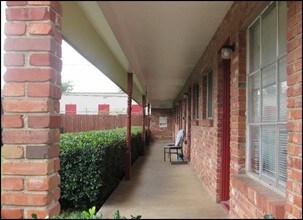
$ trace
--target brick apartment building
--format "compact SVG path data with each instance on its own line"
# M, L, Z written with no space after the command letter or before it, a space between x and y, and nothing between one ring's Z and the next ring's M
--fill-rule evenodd
M144 96L151 105L151 130L153 139L172 139L177 130L183 128L186 132L184 151L190 165L213 200L223 205L232 217L243 218L261 218L266 214L272 214L277 218L302 218L302 1L296 1L172 2L135 2L51 2L13 1L7 3L7 14L4 64L7 68L5 78L2 125L3 129L2 192L2 218L28 218L33 211L41 215L54 215L60 212L60 193L58 173L60 165L58 142L60 136L58 119L60 103L61 41L63 37L126 92L129 87L128 93L140 106ZM167 118L167 127L160 127L160 117ZM35 185L36 177L49 184ZM39 156L37 147L44 148L47 153Z
M172 123L170 128L176 132L181 128L186 131L186 145L184 151L191 166L213 199L226 207L231 216L243 218L263 218L263 214L270 213L277 218L302 218L302 17L301 2L276 2L265 7L259 2L237 2L231 8L197 64L175 102L174 111L161 109L152 111L152 119L151 126L157 124L159 115L167 115ZM222 60L218 52L221 45L231 45L235 47L230 59ZM166 137L161 136L162 130L157 129L153 137L170 138L174 134L168 133Z

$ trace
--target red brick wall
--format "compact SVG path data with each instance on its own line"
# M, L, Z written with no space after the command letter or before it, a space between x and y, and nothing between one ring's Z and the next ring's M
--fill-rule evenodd
M217 148L218 150L217 144L217 140L213 137L215 136L216 128L212 127L207 127L208 129L201 126L192 126L191 131L191 147L190 164L198 176L201 181L203 185L208 191L214 200L218 201L217 189L219 188L218 183L219 179L218 177L219 173L218 169L219 169Z
M264 214L272 214L275 218L280 219L284 219L284 214L285 198L279 194L274 192L270 190L265 186L253 180L245 174L241 174L243 175L238 175L231 179L231 183L232 187L231 190L231 194L232 208L230 214L234 216L240 217L242 219L249 219L254 218L263 219Z
M60 86L61 82L61 45L62 41L61 24L62 9L59 1L7 1L5 31L6 37L4 47L4 63L6 70L4 77L5 84L3 91L3 108L4 114L2 118L3 136L3 142L1 164L1 219L30 219L32 213L36 213L39 219L44 219L47 215L51 217L60 213L60 205L58 201L60 197L60 177L58 173L60 166L58 141L60 140L60 131L59 100L61 96Z
M289 134L288 139L287 154L288 152L287 161L288 166L287 173L288 175L287 184L286 203L285 210L286 211L285 218L302 218L302 1L288 1L288 27L287 38L288 42L287 47L288 54L287 79L288 90L287 91L288 100L287 104L288 108L288 122L287 126Z
M240 30L240 26L244 23L243 20L256 8L258 3L241 2L235 4L226 16L225 20L218 29L213 39L200 59L187 83L188 87L198 82L200 86L200 97L199 121L192 118L191 137L191 161L190 165L194 169L202 183L209 192L212 198L218 202L220 201L220 192L221 188L220 183L221 170L222 114L222 68L221 70L222 61L218 52L222 46L227 42L232 42L236 44L236 50L233 54L231 61L231 138L230 146L231 148L231 160L232 160L230 172L236 174L244 172L245 158L245 151L243 155L243 146L245 146L245 117L246 83L245 60L245 31L234 32L234 30ZM205 105L206 85L203 80L203 76L210 68L213 73L213 119L205 119Z
M151 138L153 140L173 140L173 129L174 129L173 125L174 121L173 114L173 110L171 109L151 109L151 118L150 122ZM167 127L165 128L160 128L159 125L159 118L160 116L167 117Z
M288 119L289 142L288 147L288 177L286 198L248 177L245 173L246 137L246 42L246 32L247 28L266 6L269 2L245 1L236 1L225 17L205 51L201 57L182 91L187 91L195 83L199 82L200 88L200 116L198 121L191 118L191 140L190 165L196 173L202 184L208 191L213 199L219 202L221 187L220 179L221 173L222 109L222 64L219 52L222 45L229 42L235 43L235 50L232 54L231 60L230 89L230 111L230 149L231 153L230 170L230 214L235 217L246 218L262 218L264 214L272 214L277 218L289 217L302 218L302 212L302 100L302 3L294 1L288 2L288 71L287 82L289 87L288 92L288 106L289 110ZM203 118L204 101L202 92L205 88L203 82L203 75L207 69L212 69L214 84L214 97L213 101L214 111L212 120ZM174 130L178 130L183 123L174 124Z

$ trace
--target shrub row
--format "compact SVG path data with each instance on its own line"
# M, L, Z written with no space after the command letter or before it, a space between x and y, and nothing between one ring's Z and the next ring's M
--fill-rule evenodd
M126 128L117 128L119 129L86 132L61 134L60 147L60 156L61 164L59 173L61 177L61 195L60 202L63 209L85 209L94 206L101 206L116 187L124 176L125 151L126 139ZM137 158L141 143L141 127L132 127L132 164Z

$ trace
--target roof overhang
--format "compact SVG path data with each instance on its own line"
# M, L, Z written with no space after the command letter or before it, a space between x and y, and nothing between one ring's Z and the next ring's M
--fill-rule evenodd
M87 1L72 2L62 1L63 9L62 30L64 39L88 60L123 90L127 92L127 72L134 72L134 80L133 99L140 104L142 96L146 94L153 108L172 108L174 102L211 39L233 2L201 1L179 1L157 2L99 1Z

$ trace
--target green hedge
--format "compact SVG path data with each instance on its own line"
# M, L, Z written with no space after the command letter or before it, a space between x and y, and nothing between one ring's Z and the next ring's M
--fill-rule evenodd
M60 202L63 209L73 209L86 208L94 206L101 206L116 187L124 176L125 151L126 139L126 128L117 128L119 129L86 132L61 134L60 147L60 158L61 164L59 173L61 177L61 195ZM141 142L141 127L132 127L132 163L137 159Z

